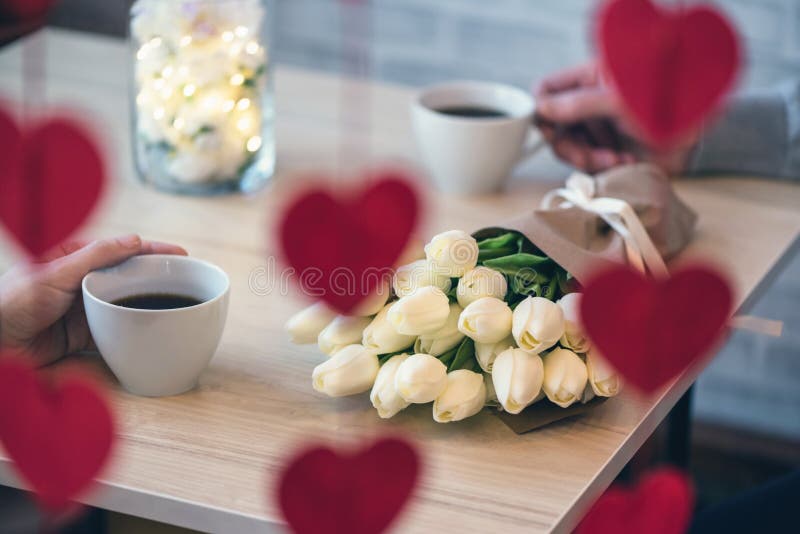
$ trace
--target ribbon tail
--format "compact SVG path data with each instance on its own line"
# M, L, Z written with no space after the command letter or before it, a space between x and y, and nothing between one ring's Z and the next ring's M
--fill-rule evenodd
M597 212L603 219L623 240L627 259L631 266L644 275L647 271L646 265L639 246L637 242L621 218L619 213L613 213Z
M620 213L620 217L623 223L629 231L633 240L639 248L640 252L645 264L651 273L656 277L661 278L665 278L669 276L669 272L663 259L650 238L646 230L630 205L625 204Z
M748 315L738 315L731 318L728 323L731 328L748 331L759 334L774 337L781 337L783 328L783 321L769 319Z

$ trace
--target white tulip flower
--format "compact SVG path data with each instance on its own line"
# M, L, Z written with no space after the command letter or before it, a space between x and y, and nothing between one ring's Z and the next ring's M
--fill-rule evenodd
M449 316L450 310L448 298L442 290L436 287L429 286L419 288L409 295L405 296L394 302L388 312L388 319L398 333L409 335L420 335L433 333L444 326Z
M435 286L445 292L449 291L451 287L451 278L445 273L441 273L437 272L433 265L423 258L398 267L393 276L393 288L396 295L400 298L410 295L420 287Z
M317 302L291 316L285 324L285 329L289 334L291 342L297 344L306 344L317 343L320 332L336 317L336 313L328 308L323 302Z
M436 267L437 272L453 277L461 277L476 266L479 252L477 241L467 233L459 230L453 230L437 234L424 248L427 260Z
M590 342L584 333L580 323L579 314L579 309L581 293L570 293L562 297L557 303L563 312L564 318L564 333L560 339L561 345L578 353L586 353L590 348Z
M377 314L385 305L390 295L391 291L387 283L382 283L369 295L362 300L353 310L351 314L355 316L372 316Z
M349 345L358 343L362 340L364 329L370 324L371 319L367 317L360 317L339 315L320 332L318 339L318 345L323 354L332 355L342 348Z
M481 266L473 269L465 273L463 277L459 279L457 287L457 298L458 302L462 307L466 307L473 302L484 297L494 297L501 300L505 298L508 288L505 276L496 270Z
M458 325L460 331L478 343L496 343L507 337L511 333L512 325L512 311L506 302L493 297L484 297L473 302L466 307L461 314Z
M450 311L446 323L441 328L434 332L429 334L420 335L415 342L414 347L414 352L429 354L433 356L439 356L455 347L462 341L465 336L459 331L458 326L459 319L462 309L457 303L450 303Z
M458 421L474 415L481 411L486 402L487 394L486 388L482 374L464 369L460 369L447 374L447 383L445 389L435 400L433 404L433 419L440 423L445 423Z
M615 396L619 393L621 386L621 380L616 372L600 354L595 349L591 349L586 355L586 365L589 384L594 392L596 396L611 397Z
M395 388L400 396L409 403L426 403L435 400L443 391L447 383L447 368L441 361L430 355L424 354L414 354L400 363L395 375Z
M315 367L312 374L312 383L315 390L333 397L337 397L357 394L370 390L379 371L380 366L376 351L354 344L345 347L336 352L332 357Z
M514 338L521 349L538 354L556 344L564 333L564 315L562 309L552 301L541 297L528 297L517 305L513 313L512 332Z
M497 398L504 410L512 414L518 414L526 407L538 399L541 391L544 375L544 369L541 357L517 348L510 348L499 354L495 360L491 376Z
M407 407L410 404L400 396L397 391L395 385L395 377L400 364L410 357L408 354L401 354L392 357L381 366L376 378L370 394L370 400L381 418L390 418Z
M366 347L374 350L379 354L385 354L399 351L407 348L413 345L416 337L411 335L406 335L398 333L388 319L388 313L393 303L387 303L380 311L363 331L362 344Z
M482 370L488 373L492 372L494 361L499 354L509 348L516 348L514 337L510 335L496 343L475 343L475 356Z
M542 357L544 364L544 382L542 387L548 399L559 406L565 408L578 401L583 397L584 390L587 384L588 374L586 365L580 357L569 349L557 348Z

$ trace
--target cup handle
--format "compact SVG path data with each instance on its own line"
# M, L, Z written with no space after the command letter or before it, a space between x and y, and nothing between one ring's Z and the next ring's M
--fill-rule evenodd
M518 164L528 159L537 153L542 148L545 146L546 142L540 131L535 128L531 128L518 160Z

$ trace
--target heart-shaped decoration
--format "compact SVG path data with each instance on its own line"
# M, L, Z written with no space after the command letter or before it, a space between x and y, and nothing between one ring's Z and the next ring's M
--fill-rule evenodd
M311 448L294 459L283 473L278 490L280 507L287 522L295 534L327 534L336 533L359 534L377 534L386 530L398 515L410 497L418 479L420 460L413 447L404 441L392 438L379 440L363 450L349 454L322 447Z
M0 3L0 12L4 12L9 14L20 20L42 19L50 9L56 0L2 0Z
M31 128L21 129L10 116L0 110L0 215L0 220L14 240L33 257L39 257L68 237L85 221L100 198L104 185L104 172L102 158L90 136L81 126L67 119L55 118L35 124Z
M308 190L290 204L279 227L280 241L286 261L294 268L302 291L307 295L321 299L337 311L346 314L391 277L391 270L404 248L417 223L419 204L416 193L404 175L398 172L389 171L370 176L364 189L334 193L331 188L321 186Z
M576 529L574 534L682 534L687 531L692 515L694 503L694 490L691 482L685 474L672 468L661 468L645 475L635 487L627 488L617 485L612 486L597 500Z
M91 380L73 370L54 377L48 371L38 371L20 356L0 355L0 441L22 478L28 483L42 507L53 515L68 510L73 499L85 493L110 457L115 437L114 419L107 403L98 386Z
M700 361L705 354L721 338L732 310L732 292L726 280L714 271L704 267L689 267L675 273L669 278L662 280L651 279L630 268L621 266L598 274L587 282L584 288L580 306L581 319L587 335L606 360L630 383L645 392L652 392L679 375L691 365Z
M667 6L647 0L610 0L599 11L598 37L601 63L604 73L610 80L627 109L648 140L658 146L668 146L678 142L698 128L701 122L717 105L734 84L740 63L740 51L735 30L725 17L713 7L681 4Z

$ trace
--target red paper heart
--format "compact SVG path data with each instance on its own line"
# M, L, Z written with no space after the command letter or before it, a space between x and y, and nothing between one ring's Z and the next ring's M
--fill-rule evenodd
M0 220L13 238L33 257L39 257L68 237L84 222L99 199L104 185L104 174L101 156L87 132L77 124L64 118L54 118L22 131L10 116L0 111L0 212Z
M326 447L313 448L298 456L291 462L280 480L279 493L280 507L287 522L296 534L375 534L385 531L397 516L411 495L417 481L421 463L413 447L404 441L390 438L381 440L354 454L341 453Z
M627 267L619 267L599 274L588 281L584 289L580 307L581 320L586 333L602 355L628 382L646 392L652 392L680 374L704 355L722 335L731 312L732 296L728 283L718 273L703 267L685 268L666 280L650 279Z
M9 13L18 19L23 20L36 19L43 18L55 2L57 0L0 0L0 11Z
M684 473L671 468L661 468L644 476L634 488L626 488L616 485L610 488L597 500L576 529L574 534L683 534L687 529L691 520L694 503L694 491L690 480Z
M600 56L603 68L630 113L649 141L661 147L675 143L699 127L702 120L711 112L734 83L740 62L740 52L735 29L720 12L711 6L657 5L649 0L611 0L600 9L598 32Z
M23 479L28 483L43 508L52 514L68 510L72 500L84 493L109 459L115 436L113 416L105 399L93 381L73 371L50 380L49 372L35 370L31 364L16 356L2 355L0 359L0 441Z
M360 190L334 193L332 189L323 186L311 189L291 203L284 216L279 229L280 241L286 261L295 269L302 290L308 295L321 299L343 314L347 313L391 276L391 269L401 253L416 225L419 208L416 192L400 172L383 172L371 178L366 187Z

